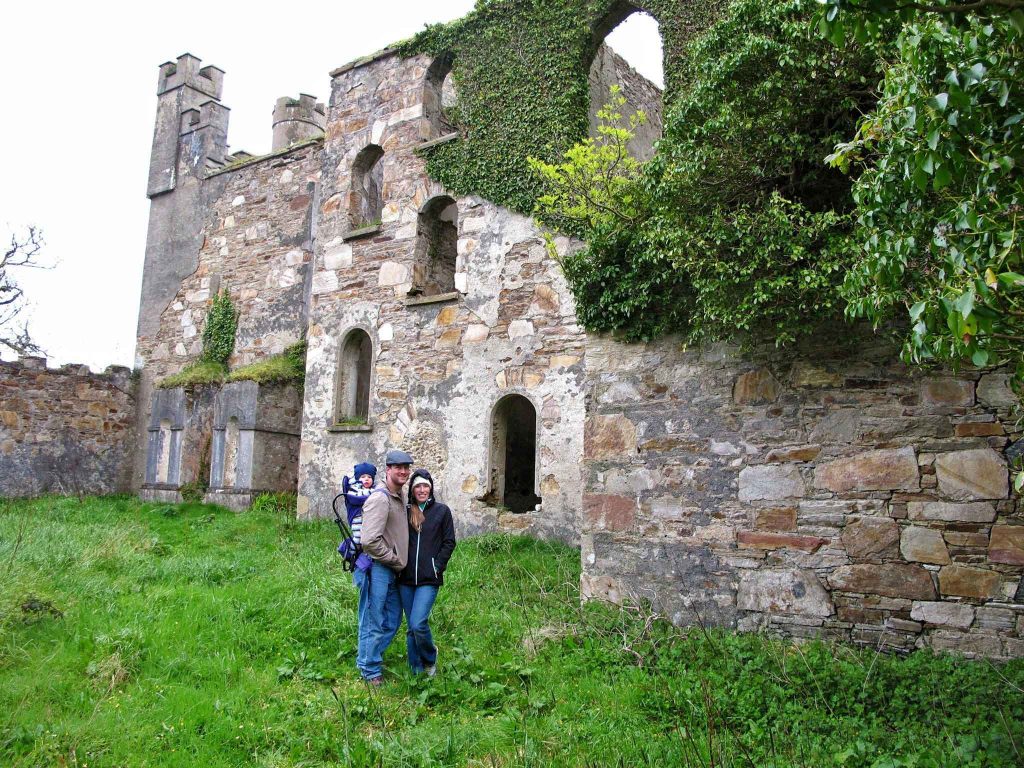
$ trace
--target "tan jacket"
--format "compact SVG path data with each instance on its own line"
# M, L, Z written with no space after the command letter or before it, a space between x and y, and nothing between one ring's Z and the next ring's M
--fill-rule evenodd
M366 500L363 507L361 542L363 550L376 561L399 573L405 567L408 557L408 545L409 539L407 511L407 492L404 487L398 495L392 494L385 485L381 490L375 489Z

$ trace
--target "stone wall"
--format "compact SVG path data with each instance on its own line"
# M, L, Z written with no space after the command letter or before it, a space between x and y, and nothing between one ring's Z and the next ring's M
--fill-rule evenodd
M102 374L92 373L87 366L72 364L49 370L43 358L25 358L14 362L0 361L0 497L33 496L50 492L66 494L105 494L125 492L130 488L132 429L135 410L134 385L129 368L111 366Z
M871 338L860 348L842 347L795 357L772 350L758 363L722 348L683 352L675 342L628 346L592 338L587 351L588 386L583 537L583 593L591 598L649 598L677 624L705 623L798 636L823 636L900 649L922 646L995 656L1024 655L1024 518L1009 493L1005 449L1013 399L1005 373L924 374L906 369Z
M426 175L424 160L414 151L425 141L438 138L422 110L427 57L403 59L388 53L334 72L323 165L323 190L313 279L299 485L299 515L325 516L342 477L358 461L369 460L379 465L387 448L404 447L437 477L438 495L453 508L460 534L503 528L577 540L583 413L583 331L575 324L574 307L556 263L550 259L531 221L474 197L451 197L457 207L454 291L431 297L414 295L419 218L430 200L447 192ZM519 515L506 511L492 488L498 459L491 447L500 400L511 393L527 398L536 413L534 490L541 507ZM367 424L337 424L341 349L351 332L367 333L372 344ZM369 145L381 146L382 215L380 224L351 231L352 168L358 154Z
M589 136L597 138L599 121L597 113L611 100L611 86L618 85L621 90L620 95L626 99L626 104L621 108L622 118L620 124L624 127L629 127L629 118L638 111L644 111L646 120L635 128L633 137L627 146L630 153L639 160L647 160L654 156L654 144L662 135L662 91L637 72L609 46L602 43L597 50L588 75L588 81L590 94L589 119Z
M294 492L296 488L302 403L302 392L290 384L260 384L250 381L226 383L216 395L213 419L213 432L209 486L205 501L223 505L240 511L248 508L257 495L263 492Z
M312 259L312 209L319 172L319 142L313 143L215 173L204 184L215 186L219 193L207 206L195 271L183 279L172 301L160 314L159 330L153 335L140 337L137 355L145 361L147 373L158 379L176 372L198 358L202 348L201 336L210 304L219 289L228 291L240 315L231 367L238 367L280 352L301 338L307 321L305 300L309 264Z
M177 502L182 501L181 488L188 485L196 489L208 485L211 461L213 414L217 388L210 385L191 388L156 389L150 404L146 434L145 473L139 496L145 500Z

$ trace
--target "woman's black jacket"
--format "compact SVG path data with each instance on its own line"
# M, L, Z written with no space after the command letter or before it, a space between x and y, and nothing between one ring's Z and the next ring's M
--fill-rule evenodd
M399 582L404 585L426 585L441 586L443 582L443 575L456 545L455 530L451 511L448 506L430 498L424 511L425 519L419 532L409 525L409 552L407 565L400 575Z

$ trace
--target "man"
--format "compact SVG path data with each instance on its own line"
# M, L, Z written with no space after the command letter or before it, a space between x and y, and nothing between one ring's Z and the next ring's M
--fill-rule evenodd
M357 666L363 678L376 687L383 683L383 654L395 636L401 620L401 607L397 580L407 561L409 536L408 531L406 482L409 478L413 459L407 452L392 449L386 455L385 484L367 498L363 506L362 537L362 551L373 559L371 570L363 577L369 580L366 600L359 616Z

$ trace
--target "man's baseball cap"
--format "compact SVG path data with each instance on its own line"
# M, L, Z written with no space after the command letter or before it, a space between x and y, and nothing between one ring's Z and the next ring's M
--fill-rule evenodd
M389 466L396 465L410 465L414 462L412 458L407 452L399 450L391 450L386 453L385 464Z

